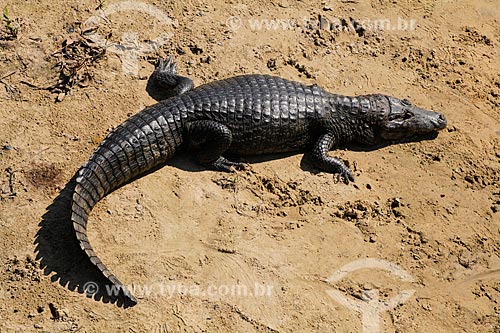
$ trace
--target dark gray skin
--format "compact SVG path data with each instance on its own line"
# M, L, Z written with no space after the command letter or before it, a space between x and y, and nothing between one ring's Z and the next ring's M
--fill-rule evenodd
M446 120L442 114L418 108L408 101L378 94L354 97L348 97L329 93L314 85L309 86L275 77L263 75L243 75L209 83L193 89L193 82L188 78L177 75L175 63L170 59L161 62L150 78L155 85L174 95L166 100L147 108L128 119L109 134L86 163L78 170L72 205L72 220L76 235L81 247L109 281L121 291L126 302L132 306L138 301L106 267L94 252L88 240L86 228L89 214L98 201L122 185L156 167L161 166L177 152L185 147L197 150L197 158L199 162L214 170L229 172L234 168L244 168L243 164L229 160L222 156L228 154L242 156L305 150L309 149L312 163L321 170L339 175L347 183L354 180L352 173L341 161L327 154L331 149L341 144L357 142L367 146L407 139L441 130L446 127Z

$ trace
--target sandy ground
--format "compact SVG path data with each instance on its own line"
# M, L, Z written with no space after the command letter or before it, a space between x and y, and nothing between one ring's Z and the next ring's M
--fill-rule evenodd
M102 332L106 331L133 332L362 332L362 317L355 309L370 308L409 296L405 302L380 313L380 332L500 332L500 59L500 5L498 0L448 0L272 1L238 3L234 1L183 1L149 2L175 21L171 24L135 10L109 14L110 41L119 42L124 32L137 32L140 43L156 38L163 30L171 33L162 48L139 59L137 76L123 74L124 56L110 52L88 67L93 79L76 86L67 94L37 89L58 82L57 55L66 39L76 37L78 25L96 13L97 1L1 1L0 6L8 5L11 23L2 22L0 46L0 332ZM450 126L434 140L395 145L371 151L345 149L331 152L350 162L358 180L347 186L325 173L318 173L297 155L250 159L250 169L231 175L203 170L187 155L176 158L169 165L118 190L98 204L90 219L89 238L106 265L140 298L137 306L126 308L105 298L87 298L82 287L100 278L77 249L68 220L69 180L108 132L132 114L155 102L145 90L156 57L172 54L178 59L180 72L193 78L196 84L245 73L267 73L307 83L316 83L330 91L350 95L379 92L412 100L416 105L445 113ZM354 29L355 21L388 19L393 26L383 29ZM258 26L261 19L279 19L279 26ZM340 277L337 270L350 263L353 269ZM403 30L397 22L414 22L414 29ZM365 323L376 324L374 314L366 316ZM357 304L355 308L344 305L341 299ZM116 1L100 3L108 10ZM15 39L8 27L19 28Z

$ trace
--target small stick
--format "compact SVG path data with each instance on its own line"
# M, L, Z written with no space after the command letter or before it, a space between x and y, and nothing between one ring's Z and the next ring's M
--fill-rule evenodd
M0 77L0 82L4 79L11 76L12 75L18 72L16 71L18 70L15 70L11 72Z

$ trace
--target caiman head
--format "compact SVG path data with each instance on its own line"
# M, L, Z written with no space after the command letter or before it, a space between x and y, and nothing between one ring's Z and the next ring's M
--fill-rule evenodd
M382 95L367 96L371 101L372 108L366 118L370 132L368 136L368 140L360 140L370 144L413 141L435 137L437 132L445 128L447 124L446 118L440 113L423 109L416 106L406 99L401 100L393 97Z

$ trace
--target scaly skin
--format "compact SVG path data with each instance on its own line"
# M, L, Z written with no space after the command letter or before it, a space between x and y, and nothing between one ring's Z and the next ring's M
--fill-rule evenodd
M176 95L141 111L114 129L99 146L91 157L78 171L72 206L72 219L77 238L81 247L109 281L121 290L126 300L134 305L138 301L106 267L93 251L87 236L86 227L89 214L98 201L125 183L153 168L162 165L183 147L198 148L197 158L201 163L215 170L230 171L232 167L242 168L243 164L229 161L223 155L227 153L237 155L253 155L301 150L311 148L311 160L319 168L325 171L338 174L346 183L354 180L352 173L341 161L327 155L329 150L340 144L356 141L366 145L398 140L440 130L446 126L446 120L441 114L417 108L408 101L378 94L354 97L349 97L331 94L314 85L310 86L267 75L244 75L209 83L193 89L192 80L177 75L175 64L170 57L167 61L161 61L151 78L158 87L174 92Z

